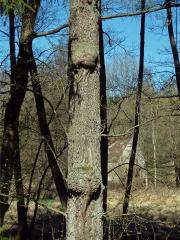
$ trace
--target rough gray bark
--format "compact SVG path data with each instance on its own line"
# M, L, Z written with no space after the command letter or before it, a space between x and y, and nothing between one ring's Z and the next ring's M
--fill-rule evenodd
M99 52L99 0L70 0L70 27L69 50L69 66L70 94L70 124L68 134L68 190L69 192L67 208L67 240L91 240L99 240L103 239L103 223L102 219L103 211L103 205L101 168L100 145L101 136L100 105L100 75Z

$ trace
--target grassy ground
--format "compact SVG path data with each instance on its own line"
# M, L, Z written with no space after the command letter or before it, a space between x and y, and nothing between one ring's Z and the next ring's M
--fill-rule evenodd
M171 189L166 186L161 185L156 187L152 186L148 188L137 189L132 191L130 203L129 212L141 216L154 220L166 222L168 224L180 224L180 188L179 190L175 188ZM113 191L108 191L108 215L112 218L119 216L122 212L123 192Z
M129 212L135 214L143 216L149 217L155 220L159 220L174 224L180 221L180 189L174 188L170 188L162 185L157 187L151 186L147 188L136 189L132 191L130 202ZM124 192L121 188L119 191L117 190L108 191L108 217L113 218L120 216L122 212L122 207ZM56 214L60 208L60 203L57 201L47 199L45 200L41 200L42 205L47 206L47 209L42 206L39 207L39 212L45 212L49 210L54 209ZM6 216L6 224L13 224L16 220L16 214L17 216L16 207L16 202L12 202L8 212ZM28 214L31 218L32 216L34 205L33 201L30 205Z

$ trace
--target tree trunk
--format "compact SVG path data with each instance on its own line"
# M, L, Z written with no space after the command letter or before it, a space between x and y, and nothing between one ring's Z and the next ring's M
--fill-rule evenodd
M34 94L35 98L37 113L38 119L41 135L44 139L45 149L49 164L57 191L64 210L66 210L67 200L67 188L66 184L65 179L62 172L57 163L55 149L52 138L50 130L48 124L46 116L46 112L44 102L43 96L40 83L38 76L37 68L32 49L32 44L29 50L30 54L31 52L31 57L29 65L29 70L30 70L33 89Z
M180 99L180 66L178 50L177 48L177 44L175 40L173 27L172 16L172 11L170 7L168 7L167 10L167 17L168 23L167 21L168 31L169 39L173 56L174 62L175 71L176 75L176 79L178 94L178 95ZM171 4L171 0L167 0L166 2L167 6L170 4Z
M180 185L180 160L178 155L177 160L176 158L174 163L175 167L175 173L176 183L176 187L178 187L179 189Z
M103 213L103 197L102 193L103 189L101 170L100 143L101 136L100 105L100 75L99 52L99 23L100 5L98 0L71 0L70 5L70 28L69 51L69 69L70 91L70 122L68 136L68 194L67 217L67 240L87 240L91 239L95 240L99 240L103 239L103 223L102 219Z
M140 114L141 97L143 80L144 70L144 50L145 30L145 14L142 14L141 17L141 24L140 43L140 55L139 68L138 83L136 99L135 112L135 126L132 145L131 153L129 163L128 173L126 187L123 205L123 214L126 214L128 210L130 196L132 184L133 176L134 165L136 156L137 145L138 141L139 134ZM141 10L143 11L145 8L145 0L141 0Z
M19 138L18 127L19 129L19 118L21 107L23 102L27 87L28 79L28 62L29 58L28 45L30 44L36 17L37 10L38 6L38 1L30 1L29 4L34 8L34 12L28 8L26 8L23 14L22 19L22 25L17 63L15 57L14 39L10 38L10 51L11 68L12 72L11 79L10 98L7 104L5 112L4 124L3 139L0 162L0 171L1 199L0 197L1 204L0 208L1 220L1 224L3 224L4 216L8 208L8 197L10 189L13 174L13 170L14 170L16 185L16 189L18 200L17 206L18 210L18 225L19 223L18 239L26 239L27 235L26 229L27 225L26 218L26 208L24 202L24 194L23 189L21 168L20 161ZM11 22L10 27L12 26L13 22L13 16L11 13L10 18ZM13 36L14 29L10 28L10 36Z
M18 231L19 239L26 239L27 237L28 232L27 221L27 209L25 205L24 194L24 190L22 176L21 166L20 157L19 140L19 136L18 127L16 130L15 143L16 141L16 155L14 159L14 173L16 190L17 198L17 205L18 225L19 226ZM11 76L11 83L13 84L15 81L16 58L15 49L15 35L14 18L15 18L13 10L10 10L9 15L9 27L10 31L9 32L10 52L10 56Z

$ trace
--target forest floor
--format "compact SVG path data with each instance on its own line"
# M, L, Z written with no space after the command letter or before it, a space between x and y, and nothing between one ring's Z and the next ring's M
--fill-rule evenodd
M169 188L166 186L159 186L155 188L153 186L147 188L133 189L131 197L129 211L127 218L126 232L129 232L124 239L152 239L159 240L157 239L165 240L180 240L180 189L173 188ZM61 220L60 214L58 212L60 208L60 205L58 201L46 199L41 202L43 203L39 208L39 212L36 224L36 230L33 239L44 239L48 240L53 239L63 239L58 236L60 236L59 223ZM114 237L120 228L122 213L123 191L114 190L108 192L108 203L107 218L110 225L109 229L111 234L108 239L120 239ZM12 203L6 217L6 223L4 227L0 229L0 240L6 238L1 238L1 235L9 236L9 232L13 236L16 231L17 226L16 221L16 203ZM29 214L29 218L31 220L34 204L31 204ZM12 237L5 239L14 239ZM5 232L8 234L1 234Z

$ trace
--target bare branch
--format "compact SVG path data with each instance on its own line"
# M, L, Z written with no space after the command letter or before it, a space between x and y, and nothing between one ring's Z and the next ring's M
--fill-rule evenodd
M145 125L154 120L156 120L160 118L167 117L173 117L180 116L180 114L176 113L174 114L172 114L160 115L147 120L142 123L141 123L130 128L128 130L121 134L110 134L112 135L108 134L101 134L101 136L108 137L119 137L132 134L132 132L135 128L144 126Z
M143 167L138 164L135 163L134 165L140 168L145 171L152 177L158 181L163 184L166 184L161 180L159 179L154 177L147 169ZM129 165L129 163L124 163L120 164L109 170L108 173L109 175L113 170L115 172L116 169L120 167L125 165Z
M8 90L6 91L1 92L0 90L0 95L3 95L11 92Z
M34 33L32 37L34 39L40 37L51 35L57 33L66 28L70 26L69 25L68 23L63 25L62 25L52 30L46 31L47 32L42 32Z
M2 33L6 36L9 37L9 34L2 30L0 30L0 33Z
M115 14L108 16L102 16L101 19L103 20L107 20L115 18L128 17L136 16L141 15L146 13L150 13L166 9L173 7L180 7L180 3L173 3L171 4L164 4L162 5L149 8L142 11L132 12L125 13Z

